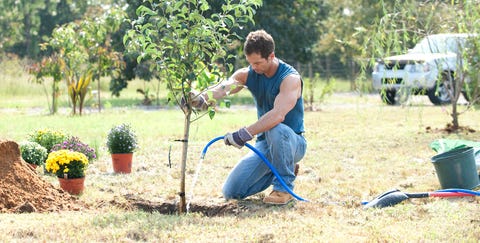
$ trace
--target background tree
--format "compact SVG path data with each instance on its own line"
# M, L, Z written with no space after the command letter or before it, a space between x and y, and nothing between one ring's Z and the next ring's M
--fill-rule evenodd
M128 31L124 42L134 49L139 48L142 52L138 60L146 58L153 60L151 68L161 73L167 84L170 99L183 107L184 117L184 125L181 170L180 194L179 212L186 212L185 187L185 178L190 124L203 115L193 108L192 101L196 98L189 93L194 89L203 90L217 82L225 75L218 66L218 62L222 63L232 57L227 54L228 47L238 36L230 30L253 20L254 7L261 5L261 1L243 1L239 3L229 0L225 1L220 11L206 15L212 9L207 1L197 0L187 0L183 1L148 1L152 6L140 6L137 11L139 18L132 22L136 30ZM232 70L233 65L228 65L224 67L227 73ZM208 111L210 118L214 116L214 111L211 106ZM185 105L181 105L181 100L185 101ZM192 114L198 115L193 119Z
M394 4L387 7L383 1L379 1L384 8L383 15L379 16L376 21L374 27L369 29L364 36L369 36L364 41L364 47L363 57L370 60L369 65L373 66L376 58L380 58L407 52L416 43L422 38L430 34L441 33L479 33L479 27L476 20L480 17L480 9L477 4L469 1L452 2L408 1L400 3L395 2ZM462 112L458 112L458 99L465 87L466 78L472 77L473 81L467 90L471 91L470 96L472 101L477 99L478 96L472 92L478 87L478 78L473 67L479 66L475 61L478 57L478 49L475 48L479 42L476 38L471 40L471 48L465 48L461 54L455 72L447 82L446 87L452 87L448 92L451 99L451 110L450 114L452 118L451 129L455 130L460 128L458 118ZM437 82L442 82L440 76Z
M39 44L45 41L43 40L49 37L55 27L72 21L76 19L80 19L87 10L87 1L63 0L1 0L0 5L0 50L17 54L22 57L39 58L40 50Z
M49 76L54 78L52 98L55 100L58 95L57 91L58 87L57 83L62 77L66 82L69 96L73 106L72 113L76 115L77 103L80 116L82 113L84 101L91 82L97 80L99 89L100 85L100 77L108 75L119 75L119 69L123 66L122 58L122 54L112 50L110 37L113 32L117 31L124 18L123 12L117 8L112 8L100 17L74 22L60 26L53 31L52 36L43 46L51 52L51 56L39 64L35 64L31 71L39 82L43 81L43 77ZM98 105L100 110L100 93L98 93Z
M58 99L60 95L60 83L63 78L61 69L64 65L63 61L55 54L48 57L44 57L40 62L27 66L27 71L32 75L35 82L41 84L45 84L46 82L45 77L52 77L53 79L51 89L51 102L49 99L49 95L47 90L45 90L47 97L47 101L52 104L49 107L50 114L55 114L58 110Z
M132 25L126 21L122 23L121 22L119 30L112 34L112 47L116 52L123 53L123 60L125 64L125 67L121 69L120 75L112 77L109 88L113 96L120 96L121 91L128 86L128 81L138 78L148 82L157 79L158 83L156 91L157 103L159 103L160 81L158 72L149 68L151 65L150 61L146 58L143 59L141 63L136 62L141 53L140 50L134 49L126 50L123 40L124 35L130 30L132 29ZM136 0L126 0L125 14L127 19L134 20L138 18L137 11L138 7L143 6L151 7L150 1Z
M101 111L101 81L100 77L108 76L112 77L112 80L117 80L123 78L122 71L125 67L123 52L116 51L113 45L113 38L120 28L121 24L125 22L126 18L125 12L119 7L111 7L101 16L92 18L82 22L79 27L79 40L82 46L88 54L88 62L90 66L89 68L92 72L92 81L97 81L97 102L98 110ZM118 38L117 42L122 39Z
M360 66L361 58L358 57L362 54L363 42L366 36L363 30L373 25L376 16L383 14L383 7L388 8L389 3L381 4L381 2L374 0L364 0L360 1L348 0L325 0L325 8L326 16L321 22L321 27L319 39L315 46L315 56L319 59L323 59L327 70L333 65L333 60L339 60L343 67L345 67L345 71L343 76L349 79L351 83L351 90L357 90L362 88L357 86L356 77ZM331 71L325 70L325 78L329 79Z
M275 40L276 44L276 55L281 58L289 62L294 62L307 63L313 60L313 46L318 40L320 31L319 27L321 19L325 18L326 11L324 1L314 0L271 0L263 1L262 7L258 9L254 17L255 24L241 32L243 36L251 30L264 29L270 33Z

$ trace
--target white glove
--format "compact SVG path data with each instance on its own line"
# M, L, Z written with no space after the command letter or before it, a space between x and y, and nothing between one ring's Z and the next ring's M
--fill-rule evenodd
M241 148L245 145L245 143L253 139L253 137L248 131L248 130L244 127L233 133L227 133L224 137L224 141L226 145L231 145L236 147L240 149Z
M197 91L193 90L189 92L189 98L191 102L191 107L198 110L206 110L208 109L208 105L205 95L206 94L200 93ZM187 103L184 98L183 96L180 103L182 109L186 109L187 107Z

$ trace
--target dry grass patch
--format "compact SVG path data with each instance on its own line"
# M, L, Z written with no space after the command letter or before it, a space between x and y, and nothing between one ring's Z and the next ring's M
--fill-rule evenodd
M24 114L9 118L1 114L3 124L15 124L16 130L4 125L0 126L0 132L17 141L28 132L26 128L57 119L56 127L85 134L85 141L102 141L108 128L117 121L130 122L139 132L140 149L134 156L133 172L128 175L116 175L112 173L110 157L104 151L87 171L86 189L80 199L91 206L85 211L41 214L0 214L0 241L98 241L121 242L135 241L200 242L329 242L414 241L461 241L474 242L480 239L479 208L480 200L474 197L449 199L440 198L409 199L394 207L366 210L362 208L361 201L372 199L382 192L395 188L408 192L423 192L441 189L430 159L435 154L429 145L433 140L441 138L458 138L478 141L478 132L469 131L453 134L434 130L444 128L451 118L439 108L417 98L411 106L384 106L377 95L361 96L336 94L324 104L318 105L319 111L306 113L305 120L307 129L308 151L301 163L300 172L296 182L295 192L311 202L298 202L281 207L268 206L261 203L262 193L241 201L223 201L221 193L223 181L240 157L248 151L225 146L220 142L211 146L202 165L200 176L191 199L192 212L186 215L177 215L172 209L178 199L180 172L179 167L181 144L173 141L182 134L183 116L179 110L155 111L127 110L121 112L107 111L100 115L92 114L79 118L59 116L51 117ZM255 119L254 109L234 109L220 111L213 121L203 119L193 124L188 161L187 194L192 191L191 184L201 151L208 141ZM470 111L460 117L461 125L478 130L479 111ZM55 178L43 176L56 186Z

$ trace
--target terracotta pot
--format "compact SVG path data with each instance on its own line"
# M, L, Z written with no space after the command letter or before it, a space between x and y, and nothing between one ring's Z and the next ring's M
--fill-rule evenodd
M115 173L131 173L132 163L133 153L126 153L122 154L111 154L112 159L113 169Z
M33 169L34 170L36 170L37 166L36 164L27 163L29 167Z
M83 192L84 189L84 185L85 177L79 178L67 178L67 179L58 177L60 178L58 178L60 185L60 187L64 190L73 195L77 195Z

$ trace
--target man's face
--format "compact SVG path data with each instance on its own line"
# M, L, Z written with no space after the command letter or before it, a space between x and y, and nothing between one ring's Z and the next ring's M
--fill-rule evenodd
M253 53L249 55L246 55L246 59L251 66L254 71L259 74L263 74L269 70L270 68L270 64L271 64L274 57L273 53L268 56L267 59L260 57L262 56L258 53Z

